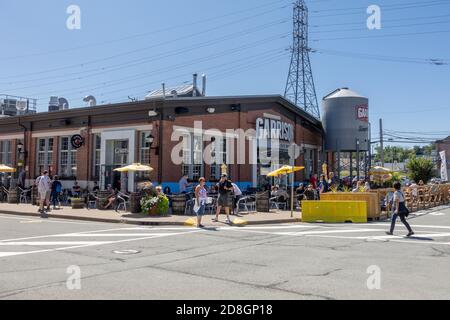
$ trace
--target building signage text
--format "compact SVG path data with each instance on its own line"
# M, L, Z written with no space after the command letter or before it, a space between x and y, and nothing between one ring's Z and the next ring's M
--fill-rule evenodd
M258 139L271 139L282 140L290 142L293 141L293 126L290 124L279 120L264 118L258 118L256 121L256 125L257 135Z

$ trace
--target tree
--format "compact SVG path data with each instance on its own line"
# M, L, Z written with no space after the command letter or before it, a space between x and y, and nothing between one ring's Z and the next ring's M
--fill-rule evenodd
M414 157L410 159L407 165L407 169L409 170L409 177L416 182L418 182L421 180L426 183L433 177L435 173L434 171L434 167L433 163L431 159L420 157L421 158Z

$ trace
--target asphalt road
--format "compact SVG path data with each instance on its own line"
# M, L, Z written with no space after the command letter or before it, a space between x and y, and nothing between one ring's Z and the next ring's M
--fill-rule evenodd
M324 224L299 224L263 226L230 227L220 223L216 229L201 230L185 227L137 227L127 225L56 220L43 220L0 214L0 299L265 299L450 299L450 278L448 274L450 263L450 209L446 207L410 218L410 222L416 233L415 238L403 238L406 231L399 222L394 237L385 236L386 223L328 225Z

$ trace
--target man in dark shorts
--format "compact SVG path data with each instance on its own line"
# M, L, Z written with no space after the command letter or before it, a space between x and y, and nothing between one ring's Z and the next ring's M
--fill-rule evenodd
M229 218L229 213L232 206L233 198L230 192L234 189L233 188L231 181L228 179L226 174L223 174L218 184L218 188L219 194L216 215L215 219L213 219L213 222L218 222L218 218L222 208L223 207L227 216L227 218L226 223L230 224L231 222Z

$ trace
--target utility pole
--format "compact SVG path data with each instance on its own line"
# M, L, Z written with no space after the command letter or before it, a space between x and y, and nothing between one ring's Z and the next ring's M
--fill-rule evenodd
M382 119L379 119L379 123L380 137L380 147L381 165L383 168L385 163L384 160L384 145L383 128Z
M311 50L308 45L308 9L304 0L296 0L294 4L294 10L293 23L294 27L293 34L293 44L291 49L292 53L289 71L284 96L300 108L303 109L318 119L320 119L320 113L315 88L309 55Z

